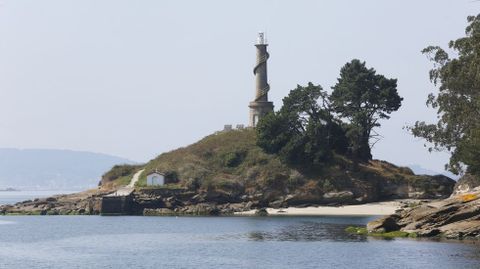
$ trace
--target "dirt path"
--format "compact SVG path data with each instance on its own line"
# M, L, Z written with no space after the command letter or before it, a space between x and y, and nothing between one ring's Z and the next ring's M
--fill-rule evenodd
M136 182L138 182L140 176L144 170L145 169L142 169L134 174L129 184L125 186L120 188L115 192L106 196L127 196L131 194L134 190L134 185L135 187Z
M140 176L144 170L145 169L143 169L139 171L134 174L130 182L127 186L127 187L134 188L134 187L136 183L137 182L138 182Z

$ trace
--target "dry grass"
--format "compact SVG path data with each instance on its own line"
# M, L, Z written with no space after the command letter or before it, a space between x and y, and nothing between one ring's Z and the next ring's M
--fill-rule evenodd
M254 129L244 129L212 134L191 145L162 154L142 166L117 166L104 175L105 187L115 187L127 184L132 175L141 168L145 169L136 185L138 187L146 187L146 175L156 170L166 173L173 172L178 176L178 186L192 190L214 189L229 192L244 192L251 194L257 191L274 191L278 193L288 193L296 190L321 195L321 193L356 188L371 188L385 181L396 183L404 182L420 188L428 187L430 179L425 176L414 175L410 169L396 166L385 161L373 160L368 163L360 164L357 171L353 169L353 162L346 157L334 155L334 159L326 166L321 169L306 170L301 167L290 167L281 162L278 156L267 154L256 144L256 134Z

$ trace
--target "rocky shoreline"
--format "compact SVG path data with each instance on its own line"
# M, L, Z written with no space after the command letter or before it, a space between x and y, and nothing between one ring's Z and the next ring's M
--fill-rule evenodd
M11 205L0 205L0 214L7 215L99 215L101 212L101 201L104 196L112 191L99 189L97 190L90 190L82 192L62 195L56 195L45 198L37 198L32 200L28 200Z
M471 175L467 175L458 181L454 192L450 198L443 200L429 203L419 204L401 209L395 214L390 215L371 222L367 226L368 233L378 233L403 232L421 237L435 237L451 239L480 239L480 181L474 179Z
M199 189L193 188L175 188L171 186L167 186L160 188L132 188L132 192L125 196L116 196L118 188L109 188L103 187L78 193L48 197L20 202L13 205L0 205L0 214L33 215L141 215L149 216L178 215L232 215L239 212L252 212L266 213L265 207L275 209L292 207L303 208L310 206L330 206L359 205L383 201L390 201L400 199L436 199L449 197L453 190L453 180L442 176L420 176L415 184L409 185L403 180L398 182L386 180L377 182L374 186L370 179L358 184L372 184L372 188L359 188L352 186L323 193L316 188L307 189L301 188L290 190L267 189L246 191L241 188L233 188L228 191L216 188Z
M181 215L232 215L239 212L255 212L268 207L275 209L291 207L304 208L310 206L329 206L358 205L381 201L376 199L361 199L355 198L354 190L344 190L320 194L313 194L309 192L299 190L287 195L272 191L257 192L250 194L235 192L227 192L219 190L192 190L181 188L177 189L161 188L137 188L131 195L124 197L111 195L116 189L97 189L66 195L59 195L20 202L13 205L0 205L0 214L7 215L130 215L160 216ZM407 193L404 188L398 188L401 192L397 192L394 197L404 199L410 198L414 199L423 198L429 199L449 195L448 189L443 189L439 191L412 189ZM113 205L104 201L108 198L122 202L121 209L118 208L118 202L114 201Z

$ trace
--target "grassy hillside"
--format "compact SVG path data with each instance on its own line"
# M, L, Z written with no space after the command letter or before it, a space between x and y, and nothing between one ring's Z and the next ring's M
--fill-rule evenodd
M277 197L284 197L290 194L303 201L317 202L321 200L332 200L332 193L345 199L365 201L387 198L397 198L414 189L424 192L433 189L432 193L442 188L442 181L434 180L429 176L417 176L408 168L398 167L383 161L372 161L353 169L353 163L349 160L342 156L336 156L331 165L318 170L306 170L301 167L291 167L284 165L277 156L264 153L255 143L256 139L255 131L250 129L219 132L208 136L194 144L161 155L142 166L118 166L104 175L102 184L125 185L131 176L140 169L145 169L136 187L146 188L146 175L150 172L156 170L172 175L174 184L168 184L162 188L183 188L198 191L217 191L237 195L257 195Z
M145 172L137 185L141 186L145 185L145 175L156 169L165 172L174 172L177 174L181 184L187 187L193 187L190 185L197 185L202 188L207 188L211 187L226 188L233 185L240 185L246 187L254 187L267 185L271 183L275 180L281 180L290 179L293 171L285 166L274 156L265 154L262 150L255 145L255 131L248 129L218 133L208 136L196 143L187 147L178 149L161 155L148 163L145 167Z

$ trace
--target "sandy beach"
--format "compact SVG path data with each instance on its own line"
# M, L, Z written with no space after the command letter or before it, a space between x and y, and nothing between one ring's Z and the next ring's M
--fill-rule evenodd
M397 200L395 201L372 203L359 205L333 206L306 207L302 208L291 207L278 209L271 208L267 208L268 215L282 215L293 216L297 215L299 216L303 215L312 216L330 215L337 216L341 215L346 216L355 216L378 215L388 215L392 214L403 205L407 202L414 202L411 200ZM249 210L251 211L237 212L234 214L238 215L251 215L255 214L255 210Z

